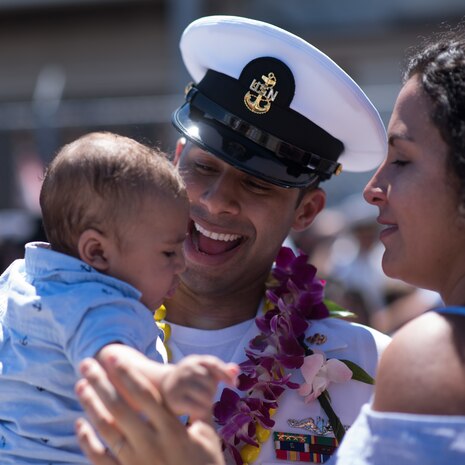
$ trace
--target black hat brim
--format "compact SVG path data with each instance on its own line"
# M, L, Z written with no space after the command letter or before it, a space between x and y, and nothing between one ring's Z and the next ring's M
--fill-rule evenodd
M272 152L245 138L213 119L187 102L173 113L172 120L173 124L187 139L231 165L240 170L258 178L284 188L299 188L306 187L313 183L319 176L309 169L306 173L301 166L277 157Z

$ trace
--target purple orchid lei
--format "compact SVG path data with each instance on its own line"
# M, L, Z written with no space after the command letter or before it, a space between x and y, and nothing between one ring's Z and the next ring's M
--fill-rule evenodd
M244 398L231 389L225 387L220 399L214 406L214 417L220 427L218 432L222 439L225 451L231 454L237 465L242 465L241 449L246 444L259 448L258 430L268 430L275 425L270 413L277 409L280 396L287 389L298 389L299 385L290 381L291 375L288 370L302 367L305 356L312 352L305 346L305 336L310 320L322 319L331 315L323 300L323 293L325 282L316 277L316 268L307 262L308 258L304 253L296 257L290 248L282 247L278 255L270 279L267 283L265 313L254 321L261 332L250 341L248 346L245 350L246 360L240 364L241 372L239 379L238 389L246 393Z

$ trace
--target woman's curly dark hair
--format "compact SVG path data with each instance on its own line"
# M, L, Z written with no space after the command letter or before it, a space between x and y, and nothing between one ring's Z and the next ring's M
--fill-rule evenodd
M465 25L463 21L458 27L445 32L439 33L411 53L408 59L407 66L403 77L404 83L414 75L418 76L423 90L429 98L431 105L431 120L438 129L443 139L448 146L448 155L447 166L450 173L456 181L459 197L459 212L465 216Z

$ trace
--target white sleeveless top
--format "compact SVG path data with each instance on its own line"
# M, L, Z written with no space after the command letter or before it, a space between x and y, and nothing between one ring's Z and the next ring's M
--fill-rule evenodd
M465 416L452 416L426 415L375 411L366 403L357 419L347 433L336 453L325 465L440 465L444 464L451 465L465 464Z

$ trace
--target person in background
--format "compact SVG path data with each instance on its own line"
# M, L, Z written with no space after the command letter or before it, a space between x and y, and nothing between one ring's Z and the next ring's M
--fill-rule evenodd
M158 316L169 336L165 340L174 362L194 353L215 355L226 361L241 364L238 389L219 388L214 409L214 423L221 438L228 463L294 463L294 447L302 438L305 445L300 458L326 461L373 392L372 382L379 356L391 338L367 327L333 317L323 298L323 285L305 256L297 257L287 248L280 248L291 229L304 230L325 206L325 193L319 184L344 169L361 171L375 168L386 150L386 132L377 111L355 82L325 54L295 35L267 23L238 17L215 16L198 19L184 30L180 45L183 58L194 82L187 90L185 103L174 112L173 121L184 137L175 152L175 163L185 182L191 204L188 236L184 245L186 269L181 275L181 284L172 297L165 300L166 317L161 309ZM131 452L142 446L128 432L128 424L101 419L97 411L94 415L101 436L124 438L126 452L119 455L119 463L131 463ZM80 435L82 446L94 463L109 463L103 448L95 448L86 441L91 433ZM87 409L92 407L92 385L86 385ZM140 426L145 433L159 430L156 424ZM147 453L145 459L156 464L157 458ZM127 417L118 417L124 423Z
M371 326L386 334L392 335L404 325L411 320L427 311L444 305L438 292L416 287L399 280L392 280L391 284L387 286L386 293L386 306L372 316L370 323Z
M44 225L49 243L39 242L26 244L25 258L14 261L0 278L0 464L88 463L78 445L74 432L74 422L83 411L74 392L80 362L89 357L100 358L108 349L133 359L139 351L152 359L152 380L163 395L164 401L174 414L190 414L193 421L210 417L213 394L219 381L234 382L237 367L226 364L212 356L186 358L177 365L163 365L166 353L153 318L153 312L168 294L173 293L178 283L178 275L185 267L182 245L186 235L189 205L184 184L167 159L160 153L130 139L110 133L91 133L62 148L47 170L41 190L40 199ZM118 454L121 443L107 443L114 454Z
M43 232L41 219L39 216L24 209L2 209L0 212L0 274L16 259L24 257L24 246L27 242L38 241L44 241L45 237Z
M360 315L363 324L370 324L371 316L385 306L384 293L388 279L384 274L381 267L381 245L378 240L379 226L376 221L377 209L366 203L360 193L355 193L345 198L338 206L339 211L345 216L345 230L341 232L335 242L333 249L331 277L342 285L350 302L350 295L359 296L360 305L354 308L350 305L346 306Z
M309 256L309 262L313 264L317 269L320 276L325 279L331 279L330 273L332 266L331 258L333 245L339 234L345 228L345 217L338 209L326 207L315 219L311 227L300 231L290 231L289 241L293 244L293 248L301 251Z
M402 88L396 102L388 128L389 146L387 157L364 189L365 200L379 208L378 221L382 228L380 237L385 249L382 261L384 271L389 276L439 293L445 305L418 316L398 331L380 361L373 403L363 408L361 415L350 429L336 455L329 463L340 465L422 464L431 465L465 463L465 299L465 29L463 24L456 29L436 36L416 50L409 59Z

